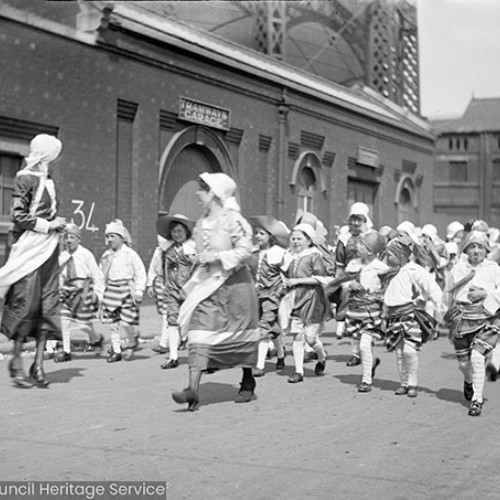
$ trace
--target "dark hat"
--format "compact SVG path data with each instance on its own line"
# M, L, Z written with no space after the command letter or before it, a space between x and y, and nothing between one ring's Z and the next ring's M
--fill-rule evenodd
M174 223L179 223L185 226L189 233L191 235L195 224L195 221L190 220L185 216L181 214L167 215L169 214L165 213L159 213L156 223L156 228L157 234L161 236L166 239L171 239L170 232L171 234L171 225Z
M248 220L251 225L255 227L261 227L273 236L276 240L277 244L287 249L289 242L289 235L290 231L284 223L276 219L270 215L259 215L257 216L249 217Z

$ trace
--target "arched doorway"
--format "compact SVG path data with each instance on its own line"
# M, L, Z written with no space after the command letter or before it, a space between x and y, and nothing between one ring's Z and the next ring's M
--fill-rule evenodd
M203 127L189 127L174 136L165 150L160 163L159 210L173 214L180 213L191 219L195 220L201 216L201 208L198 203L195 193L198 188L197 178L203 172L224 172L237 180L234 175L234 169L227 148L221 138L211 130Z
M202 214L195 193L198 188L197 177L204 172L212 172L221 171L220 167L209 151L205 148L194 145L189 145L182 150L177 156L169 170L168 177L163 195L163 199L166 205L165 211L174 214L178 213L183 214L189 218L195 220Z

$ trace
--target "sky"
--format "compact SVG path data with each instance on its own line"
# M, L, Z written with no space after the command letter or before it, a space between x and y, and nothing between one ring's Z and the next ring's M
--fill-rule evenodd
M421 114L432 119L455 117L462 115L472 97L500 97L500 0L417 0L418 16L420 72Z

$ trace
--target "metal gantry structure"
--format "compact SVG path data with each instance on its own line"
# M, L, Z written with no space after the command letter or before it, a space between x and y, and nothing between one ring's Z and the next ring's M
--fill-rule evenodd
M316 23L328 29L329 36L325 39L322 47L318 47L315 55L309 56L302 69L310 70L315 58L319 57L327 48L335 45L341 37L348 45L363 70L361 75L353 75L351 83L361 83L377 91L383 96L415 114L420 112L418 34L416 0L297 0L291 1L275 0L239 1L232 2L255 19L255 38L260 51L278 60L287 62L287 51L291 42L290 31L301 23Z

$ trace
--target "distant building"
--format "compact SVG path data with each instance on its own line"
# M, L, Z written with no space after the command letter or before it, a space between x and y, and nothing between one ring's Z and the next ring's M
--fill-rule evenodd
M438 136L436 150L434 181L434 209L439 226L443 230L446 225L453 220L466 221L474 218L483 219L489 224L495 227L500 227L500 98L472 98L462 117L455 119L434 121L431 123Z
M144 2L48 2L41 0L0 0L0 64L2 68L0 110L0 264L7 236L9 205L14 176L34 134L43 132L57 135L65 144L58 174L62 214L82 228L83 244L100 255L104 248L104 225L116 216L130 228L136 249L147 263L156 243L155 222L159 209L196 218L201 212L196 200L197 176L204 171L225 171L237 181L242 210L247 216L269 212L292 226L298 209L313 211L324 223L330 234L346 221L349 205L362 200L371 207L375 224L396 224L405 218L420 224L432 218L434 135L428 123L365 85L349 88L330 81L141 6Z

